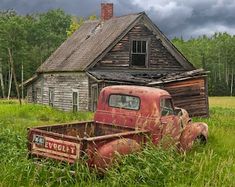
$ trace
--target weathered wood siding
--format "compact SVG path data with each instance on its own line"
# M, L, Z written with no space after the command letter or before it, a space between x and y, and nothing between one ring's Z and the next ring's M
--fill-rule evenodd
M27 101L31 103L41 103L42 99L42 92L41 87L43 86L38 84L42 84L43 80L42 82L42 76L39 76L39 78L31 84L27 86Z
M172 83L169 83L164 85L163 89L167 90L172 96L174 101L175 106L180 107L185 109L189 112L190 116L202 116L207 117L209 113L208 112L208 94L206 78L204 77L200 78L194 79Z
M87 111L88 109L89 98L88 79L87 75L85 73L81 73L77 72L79 73L61 73L45 74L41 75L41 77L27 88L27 94L28 102L33 102L32 93L33 95L33 89L36 90L37 96L36 104L37 103L48 105L49 103L49 88L53 89L54 91L54 107L65 111L71 111L72 109L72 96L73 90L78 90L79 94L79 110L82 111ZM39 93L37 91L38 89Z
M131 43L132 39L136 40L140 39L144 39L148 40L148 44L149 48L148 53L148 65L147 69L156 69L170 71L183 71L185 70L178 62L168 51L163 45L162 43L154 33L147 28L144 23L139 23L114 47L113 48L96 66L97 68L124 67L131 67L130 64L130 59Z

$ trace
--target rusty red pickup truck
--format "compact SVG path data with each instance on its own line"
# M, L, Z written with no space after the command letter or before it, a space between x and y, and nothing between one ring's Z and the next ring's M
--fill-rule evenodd
M208 134L208 128L207 124L200 122L193 123L190 118L186 110L174 107L171 95L165 90L155 88L140 86L110 86L103 88L100 93L96 110L93 121L78 122L47 126L36 127L28 129L28 148L30 156L46 158L50 158L71 163L75 162L86 155L87 162L90 167L105 168L111 165L117 153L124 155L139 151L149 141L156 145L168 146L173 144L181 151L185 151L190 149L195 141L207 142Z

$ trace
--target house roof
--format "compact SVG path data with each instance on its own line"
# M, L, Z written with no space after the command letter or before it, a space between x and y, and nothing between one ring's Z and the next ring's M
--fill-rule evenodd
M189 79L194 78L207 76L207 72L202 69L199 69L190 71L182 72L177 72L173 73L161 72L160 71L156 72L145 72L147 71L139 72L135 72L121 71L123 72L117 71L108 71L102 70L90 71L86 72L92 77L98 80L98 81L111 82L130 84L137 83L141 85L150 85L148 86L160 85L166 83Z
M195 69L191 63L187 61L187 60L177 49L165 36L158 28L148 17L143 11L142 13L130 14L125 16L117 17L112 18L106 21L102 22L98 20L94 21L87 21L69 38L38 68L37 73L48 72L60 72L79 71L83 71L88 69L93 66L117 43L131 30L138 21L142 18L148 23L150 29L157 34L163 44L168 50L186 70L191 70Z
M104 22L96 21L87 21L69 38L39 67L37 72L44 72L67 71L83 71L111 44L134 22L141 16L141 13L137 14L132 14L125 16L110 19Z
M37 80L39 77L38 75L34 74L32 77L23 82L23 84L19 84L19 87L26 86Z

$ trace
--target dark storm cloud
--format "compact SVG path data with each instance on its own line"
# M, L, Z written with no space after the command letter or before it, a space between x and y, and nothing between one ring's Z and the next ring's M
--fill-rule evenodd
M182 36L187 38L205 34L210 35L216 32L228 32L235 35L235 16L234 12L235 8L235 1L225 0L196 0L198 1L183 0L173 1L163 0L164 3L160 4L160 6L155 4L151 7L151 11L146 10L154 21L167 35L171 37L178 36ZM138 3L139 5L142 3Z
M169 37L182 36L186 38L192 37L204 34L210 35L216 32L228 32L235 35L235 16L234 12L235 8L235 0L160 0L111 0L107 1L101 0L0 0L0 10L13 8L22 14L47 11L47 10L55 8L60 8L71 14L86 17L93 14L99 15L100 11L100 2L113 2L115 5L115 15L119 16L125 14L136 12L145 11L158 27Z
M92 13L97 13L98 11L99 2L97 1L88 0L84 1L78 0L0 0L0 9L9 9L13 8L14 9L18 12L22 14L26 14L34 12L42 12L46 11L50 9L60 8L65 10L66 12L71 13L76 15L85 16Z
M117 1L113 0L109 1L93 0L0 0L0 10L7 9L15 9L18 13L25 14L31 13L34 12L44 12L50 9L60 8L69 13L74 15L83 16L85 17L91 15L91 14L95 14L99 16L100 12L100 6L101 2L113 2L115 5L115 14L118 15L126 14L128 13L141 11L141 9L136 6L132 5L130 2L122 1Z

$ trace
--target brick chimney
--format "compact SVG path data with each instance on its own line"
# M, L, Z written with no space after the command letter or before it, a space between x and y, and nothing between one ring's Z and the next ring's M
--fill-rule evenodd
M101 3L101 20L104 21L111 19L113 16L113 3Z

